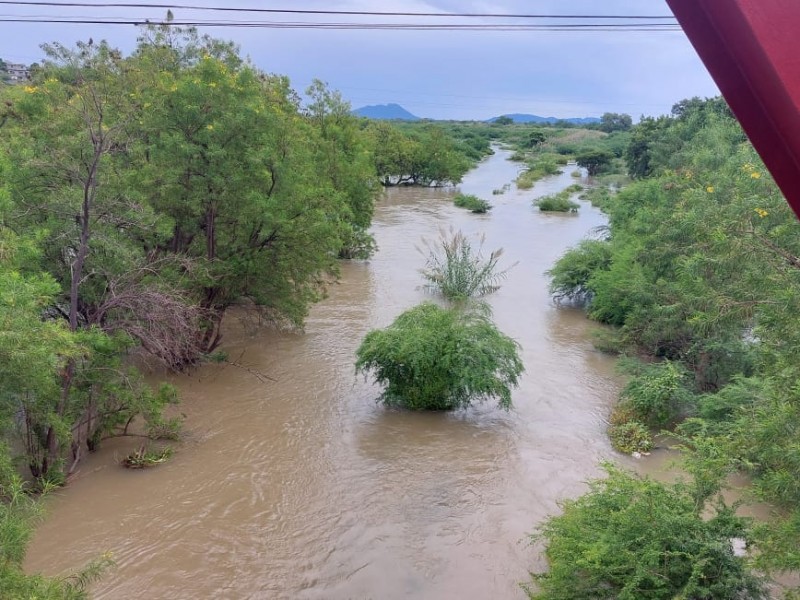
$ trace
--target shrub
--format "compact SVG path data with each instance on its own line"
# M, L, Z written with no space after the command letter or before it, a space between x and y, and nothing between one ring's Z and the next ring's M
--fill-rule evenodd
M695 400L693 395L687 387L688 375L685 369L678 363L669 361L640 367L621 393L621 402L635 413L640 421L652 427L666 427L689 410Z
M559 165L563 159L553 154L547 154L539 157L534 161L528 164L528 169L519 175L516 181L518 189L530 189L536 181L546 176L560 173Z
M718 501L712 510L697 502L693 486L682 484L668 485L636 477L606 464L608 478L592 482L588 493L577 499L563 502L563 514L549 518L532 539L546 543L545 555L549 564L549 572L533 576L532 584L524 587L531 600L561 600L587 598L610 600L673 600L678 598L712 600L754 600L768 597L763 580L748 569L747 558L734 555L731 538L748 538L748 521L735 515L735 511Z
M551 278L549 290L557 301L565 300L588 300L593 292L591 284L591 279L596 272L607 270L611 264L611 244L607 241L586 239L577 246L567 251L546 274Z
M542 212L577 212L580 205L569 198L573 192L565 191L554 195L549 195L536 199L534 202Z
M488 258L484 259L481 252L484 238L480 237L478 249L474 251L468 239L462 232L450 230L449 234L441 231L438 245L434 246L426 241L429 251L426 266L421 272L423 276L429 283L430 288L438 290L447 300L464 300L488 294L500 289L499 283L506 275L509 270L497 271L498 261L502 254L502 248L491 252Z
M474 195L467 195L459 193L454 198L454 205L461 208L465 208L469 210L473 213L485 213L492 208L490 203Z
M469 407L473 402L496 399L500 407L507 409L511 406L511 388L518 385L518 379L524 369L519 354L519 345L496 328L486 313L443 308L431 303L424 303L401 314L387 329L369 331L357 351L356 370L366 375L372 371L375 381L386 386L380 398L386 405L403 407L413 410L450 410Z
M612 446L620 452L627 454L633 454L634 452L645 453L653 449L653 440L650 431L641 423L637 421L630 421L615 425L610 425L608 433Z

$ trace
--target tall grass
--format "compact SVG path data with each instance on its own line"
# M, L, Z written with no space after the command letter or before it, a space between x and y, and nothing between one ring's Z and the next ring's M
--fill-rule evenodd
M421 272L430 289L437 290L448 300L464 300L489 294L499 289L500 283L506 276L511 267L498 271L498 263L503 252L502 248L493 251L485 258L482 253L484 237L480 237L477 249L474 249L468 238L461 231L441 231L438 241L434 244L424 240L428 253L426 265Z

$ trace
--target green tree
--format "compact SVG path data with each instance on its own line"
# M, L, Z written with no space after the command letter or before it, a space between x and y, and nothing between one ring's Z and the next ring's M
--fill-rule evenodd
M487 315L475 310L465 311L443 308L430 303L424 303L401 314L388 328L369 332L357 350L356 369L366 375L371 372L377 382L386 385L381 397L385 404L416 410L450 410L469 407L474 402L496 399L500 407L507 409L511 406L511 388L516 386L524 368L518 353L519 345L496 329Z
M367 230L371 223L374 210L374 200L379 188L374 162L369 155L366 137L358 126L358 120L351 113L351 105L342 99L340 93L332 91L321 81L315 80L306 92L311 101L306 111L320 138L320 143L315 145L318 151L317 161L322 174L326 175L335 193L342 195L349 212L343 212L341 217L348 230L342 232L344 244L338 255L344 258L368 258L375 248L374 240Z
M601 121L598 128L603 132L610 133L617 131L628 131L632 126L632 120L631 115L605 112L601 117Z
M599 149L589 149L576 154L575 158L578 165L585 168L590 176L595 176L613 161L613 154L605 150Z
M371 214L371 179L351 181L363 171L339 154L349 142L337 138L354 134L332 115L324 97L319 98L316 115L302 116L297 98L285 78L266 76L240 61L233 48L219 46L212 40L198 38L195 33L170 30L153 32L154 40L141 43L132 66L150 75L135 92L142 108L142 127L146 143L139 148L144 165L138 172L137 186L157 213L171 222L171 233L163 240L157 240L147 252L156 257L184 257L199 265L187 285L198 294L206 325L200 344L205 353L215 349L221 341L220 325L228 306L245 300L272 319L300 325L310 304L322 296L326 282L337 275L337 256L356 225L363 228ZM167 51L162 40L168 36L175 38ZM357 185L364 186L365 192L356 192ZM324 127L328 140L319 136Z

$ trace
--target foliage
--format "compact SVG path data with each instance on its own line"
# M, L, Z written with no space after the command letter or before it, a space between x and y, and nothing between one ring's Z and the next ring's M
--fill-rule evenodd
M490 151L486 138L474 137L459 142L441 126L425 123L417 126L409 124L402 126L383 121L370 123L368 129L371 140L370 148L378 177L384 186L401 185L444 186L459 183L466 172L483 156Z
M127 468L140 469L150 467L166 462L172 455L172 448L168 447L164 447L156 450L149 448L145 445L141 445L139 448L124 458L121 463Z
M583 301L590 300L593 294L591 278L594 273L606 271L611 263L611 245L606 241L589 239L581 241L578 246L567 251L547 274L551 279L549 291L557 301L566 300L574 300Z
M561 173L560 165L561 159L548 155L541 155L534 160L528 163L528 168L518 176L516 182L518 189L530 189L535 182L547 176Z
M612 446L620 452L627 454L633 454L634 452L643 453L649 452L653 447L653 441L651 433L646 426L637 421L630 421L616 425L609 426L608 433Z
M28 575L23 570L22 565L34 522L38 519L41 509L40 502L29 493L11 462L7 446L0 445L0 597L9 599L36 598L43 600L82 600L88 597L86 588L113 564L109 556L105 556L89 564L79 572L67 578L47 578L37 575Z
M749 568L745 558L735 556L730 538L749 538L747 521L735 515L734 510L717 500L710 515L704 515L704 505L697 502L691 486L686 484L666 485L647 479L641 479L606 464L607 479L590 482L590 492L579 498L562 503L563 514L551 518L542 525L534 539L545 543L549 572L534 576L534 583L526 589L532 600L571 600L577 598L615 599L624 600L694 598L712 600L768 598L764 584Z
M631 116L627 114L610 113L606 112L601 117L601 121L599 125L599 129L607 133L611 133L615 131L625 131L630 129L632 125L632 120Z
M659 427L677 424L694 456L712 446L720 463L743 470L752 477L754 494L783 508L780 517L759 527L755 542L761 568L800 567L800 559L791 547L800 545L800 528L793 526L800 502L800 455L796 441L800 431L800 370L800 319L800 225L722 100L691 99L677 104L672 116L645 120L632 128L626 159L635 182L615 194L612 190L592 194L610 217L605 240L585 242L567 253L551 271L551 290L557 297L586 299L589 317L617 327L618 346L653 363L634 374L621 402L634 410L640 422Z
M370 331L357 350L356 369L366 375L371 372L377 382L386 386L380 398L385 404L416 410L450 410L468 407L475 402L496 399L500 407L507 409L511 406L511 388L516 386L524 369L516 342L499 331L486 314L480 311L441 308L431 303L424 303L403 313L387 329Z
M589 176L594 176L600 173L605 167L611 163L613 156L609 151L599 150L586 150L576 155L575 160L579 166L586 168Z
M474 195L467 195L459 193L454 198L454 205L458 207L467 209L474 213L486 213L493 207L488 202Z
M234 45L166 25L145 28L134 53L128 57L105 43L80 43L74 50L56 43L46 47L48 60L36 71L30 85L2 87L0 157L0 324L8 375L0 388L0 421L4 438L14 438L34 476L59 480L105 437L126 434L134 420L154 435L175 432L175 421L164 420L160 411L177 398L170 388L153 390L130 365L131 352L176 371L198 363L221 343L220 325L229 306L242 302L281 324L301 325L311 303L321 298L338 273L338 257L366 258L375 248L369 229L379 184L371 151L372 138L339 95L316 80L308 91L309 103L304 108L285 78L263 74L242 59ZM435 180L433 160L465 164L462 154L446 161L441 152L460 145L443 134L430 131L421 169Z
M545 212L577 212L580 206L577 202L570 199L574 192L568 188L558 193L541 197L534 200L534 204L538 206L540 211Z
M483 257L482 250L484 238L479 238L478 248L474 249L468 238L460 231L450 229L449 233L442 230L437 244L424 241L428 251L426 266L421 272L424 278L432 289L437 290L447 299L453 301L461 301L495 292L500 288L499 282L506 277L509 269L498 271L498 263L503 251L499 249L492 251L487 258Z
M638 419L644 423L653 427L666 427L680 417L692 412L695 398L687 386L687 372L679 363L665 361L650 365L637 365L634 369L634 375L623 389L620 396L622 405L632 410Z

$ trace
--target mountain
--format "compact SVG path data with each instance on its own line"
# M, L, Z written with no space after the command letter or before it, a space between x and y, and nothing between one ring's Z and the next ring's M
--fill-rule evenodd
M596 117L571 118L561 119L554 117L543 117L531 114L513 113L514 114L501 115L511 118L516 123L554 123L562 121L578 125L584 125L594 123L598 123L602 120ZM488 120L488 122L495 122L499 117L495 117Z
M391 103L383 105L371 105L362 107L351 111L354 115L371 119L386 120L394 120L417 121L421 119L411 113L398 104Z

